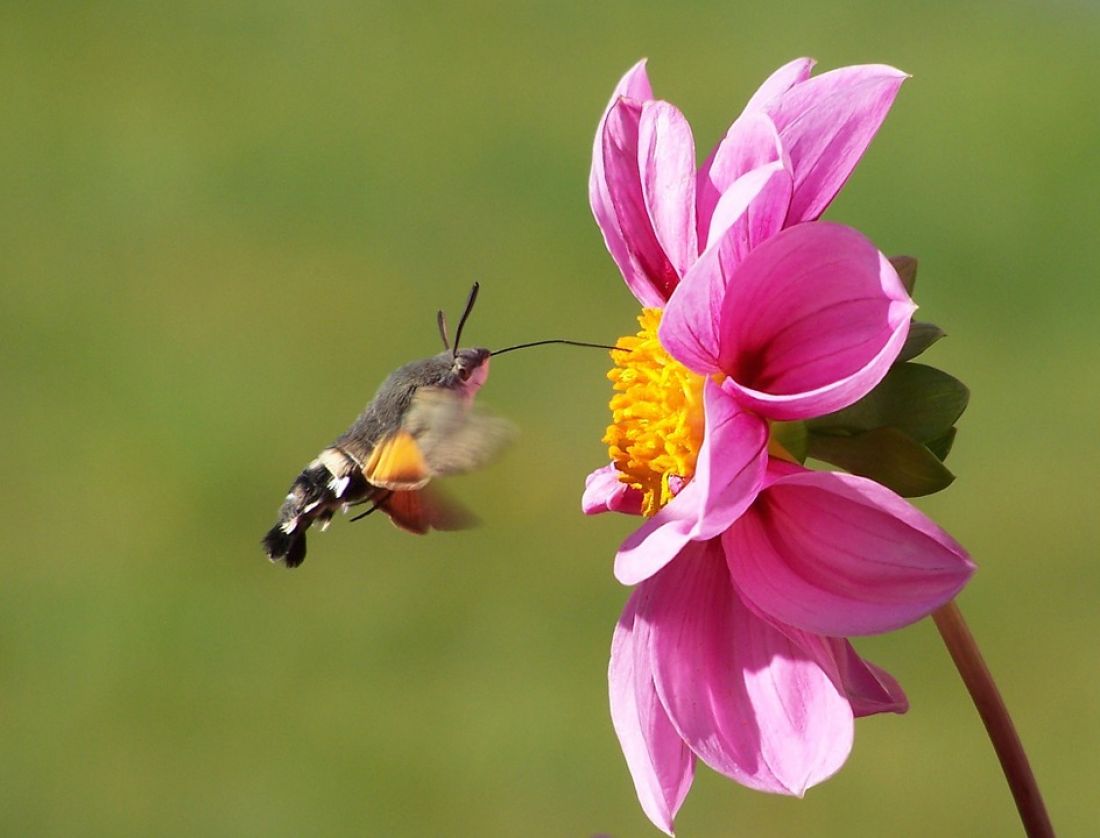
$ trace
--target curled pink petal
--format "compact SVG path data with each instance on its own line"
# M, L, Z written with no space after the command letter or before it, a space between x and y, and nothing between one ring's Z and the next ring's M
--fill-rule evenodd
M812 58L804 57L792 61L781 67L771 74L752 96L744 109L743 114L748 114L762 109L797 84L808 79L816 62Z
M674 497L667 505L624 540L616 555L614 563L614 575L619 582L625 585L634 585L647 579L675 558L684 545L693 540L701 520L701 508L706 496L701 490L689 483L687 487Z
M716 770L753 789L800 796L808 788L832 775L844 763L853 742L853 716L849 703L826 672L796 643L745 608L729 581L719 541L712 541L691 543L676 560L642 585L635 624L639 642L648 645L656 691L675 729L701 759Z
M721 344L720 319L727 283L740 263L754 247L779 231L785 218L791 192L791 177L779 160L749 171L737 179L722 196L714 211L712 229L720 225L725 232L699 258L672 295L664 312L659 332L662 344L675 359L699 374L709 374L719 370Z
M722 538L733 582L744 597L773 618L809 632L832 636L872 634L899 628L925 616L954 597L976 569L963 548L942 529L905 500L871 480L847 474L802 470L777 479L759 494L754 505L725 532Z
M636 515L641 515L643 497L641 491L619 480L619 472L613 464L596 470L586 478L586 485L582 500L582 509L585 514L592 515L610 511Z
M765 165L785 160L776 127L769 117L761 112L744 116L733 123L727 133L699 170L696 191L698 238L700 243L713 241L724 229L714 229L712 218L716 206L721 198L739 178L751 171Z
M744 410L722 392L720 387L708 379L704 385L705 435L697 460L695 474L683 490L623 542L615 558L615 576L623 584L634 585L651 576L673 559L688 542L712 538L720 534L753 502L764 475L767 461L768 426L762 419Z
M855 718L887 712L902 714L908 710L908 701L900 686L890 674L860 657L847 639L824 636L808 632L781 621L762 610L751 600L742 597L743 604L757 617L784 635L802 649L810 659L816 662L851 703Z
M669 297L680 278L658 240L646 204L638 163L642 104L624 97L613 105L606 117L603 130L603 160L604 182L611 212L621 234L623 261L616 260L628 286L643 304L659 306Z
M733 264L739 264L752 249L782 229L789 205L793 180L782 161L775 161L751 170L734 182L718 201L711 222L710 234L706 244L707 248L720 247L731 251Z
M752 613L800 647L808 657L817 663L850 702L854 716L860 717L882 713L904 714L908 709L908 701L899 684L890 674L859 656L848 640L811 633L780 621L763 611L749 599L741 600Z
M619 81L613 91L604 112L605 115L620 97L625 97L640 101L645 101L653 98L652 87L647 74L647 59L643 58L630 68Z
M610 706L612 721L644 812L657 827L669 835L673 835L673 820L692 784L695 758L674 729L658 699L650 670L647 651L637 656L634 632L636 605L639 593L635 592L630 599L614 631L609 668Z
M909 707L908 699L897 681L886 671L859 656L849 641L841 638L825 638L832 647L839 669L843 687L857 718L881 713L905 714Z
M695 213L695 149L691 129L682 113L669 103L660 100L643 103L639 124L638 159L643 197L657 241L679 276L683 275L698 256Z
M746 412L711 379L704 381L705 438L697 458L696 471L690 483L697 485L704 491L705 499L702 505L703 518L696 538L708 538L724 529L752 503L763 482L767 464L767 444L769 432L766 424L758 417Z
M914 306L890 262L860 233L841 225L820 222L787 228L753 249L729 280L721 314L721 368L731 377L722 385L746 406L771 419L792 420L828 414L849 405L870 391L883 378L904 343Z
M604 135L609 112L623 98L640 103L653 98L653 93L646 71L646 61L643 59L633 66L618 83L600 121L595 135L592 164L589 179L590 205L609 252L627 280L628 285L643 305L660 306L665 298L639 275L610 197L604 163ZM630 158L636 168L636 148Z
M790 155L795 179L788 225L818 218L846 181L884 120L902 83L909 76L895 68L884 65L862 65L840 68L800 82L763 107L778 128L782 144Z

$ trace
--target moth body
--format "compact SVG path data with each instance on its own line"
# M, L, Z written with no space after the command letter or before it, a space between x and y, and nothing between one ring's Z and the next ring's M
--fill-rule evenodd
M268 558L296 568L306 555L306 532L316 521L325 529L336 512L367 503L386 513L397 526L421 534L431 529L454 529L469 525L473 517L452 502L447 502L426 488L433 477L470 471L484 464L511 434L509 422L475 411L472 400L488 376L490 350L481 348L455 349L404 365L387 377L369 403L352 425L302 470L292 483L273 526L262 540Z

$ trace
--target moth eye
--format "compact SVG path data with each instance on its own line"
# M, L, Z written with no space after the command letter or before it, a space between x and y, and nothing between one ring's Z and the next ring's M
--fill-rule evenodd
M468 380L470 373L470 371L464 367L458 367L458 374L461 380L464 381Z

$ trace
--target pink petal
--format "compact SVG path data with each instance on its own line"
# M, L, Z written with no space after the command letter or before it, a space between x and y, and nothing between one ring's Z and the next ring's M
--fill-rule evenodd
M843 638L829 637L804 631L781 621L763 611L750 599L742 599L745 606L756 616L796 644L826 672L836 686L849 700L855 718L889 712L901 714L908 710L908 701L899 684L889 673L863 659L857 654L849 641ZM769 467L769 479L774 469Z
M720 366L731 377L722 385L748 407L771 419L792 420L824 415L851 404L867 393L882 379L904 343L915 307L890 263L859 231L820 221L785 229L755 248L728 279L720 328L721 343Z
M785 636L799 647L818 664L852 705L853 714L858 717L887 712L904 713L908 710L908 701L900 686L890 674L861 658L846 639L825 636L804 631L781 621L763 611L749 599L742 599L743 604L757 617Z
M962 547L932 521L900 497L871 480L852 475L802 470L777 479L759 494L754 505L731 526L722 538L734 583L744 597L773 618L810 632L834 637L885 632L919 620L959 593L975 568Z
M654 98L646 72L646 62L643 58L625 74L616 87L596 131L589 182L589 192L591 208L609 251L625 277L634 275L631 257L608 192L604 167L604 134L608 113L622 97L640 102ZM639 300L645 305L660 305L663 299L652 289L642 285L642 291L649 297Z
M649 666L648 654L636 655L634 629L638 591L629 601L614 631L609 669L609 685L611 717L643 810L654 824L669 835L673 835L673 820L693 781L695 759L673 727L658 699Z
M640 515L642 506L642 492L619 480L619 472L613 464L596 470L586 478L586 485L582 500L582 509L585 514L592 515L610 511L636 515Z
M683 114L668 102L650 101L643 104L639 125L638 160L644 200L656 238L678 275L682 276L698 256L695 221L695 149L691 130Z
M690 369L701 374L709 374L719 370L721 312L728 279L751 250L781 229L790 199L791 177L779 160L751 170L736 180L721 197L715 209L711 229L721 228L725 233L702 254L673 293L663 315L659 333L661 341L670 354Z
M826 638L833 648L843 686L857 718L886 712L904 714L909 706L907 698L897 681L889 673L860 657L849 641L841 638Z
M645 101L653 98L652 88L646 71L647 59L643 58L630 68L623 76L617 84L604 111L604 116L620 97L625 97L641 101Z
M783 146L790 154L794 175L794 190L788 224L817 219L825 209L850 175L885 118L902 83L908 76L895 68L883 65L861 65L837 69L796 84L764 108L777 126Z
M640 587L635 624L637 643L648 645L656 691L674 727L695 753L712 768L753 789L800 796L809 787L831 776L844 763L853 742L853 716L848 702L825 671L799 645L757 617L742 604L729 580L718 540L689 544L677 559Z
M753 502L764 475L767 461L766 451L768 430L766 422L741 408L734 400L727 397L713 381L708 379L704 385L705 435L697 460L695 475L671 501L623 542L615 558L615 576L622 584L634 585L653 575L675 557L688 542L712 538L721 533Z
M743 112L747 114L762 109L795 85L808 79L816 62L812 58L804 57L792 61L776 70L758 89L750 99Z
M716 205L706 245L710 249L721 241L721 247L733 249L734 264L739 264L753 248L782 229L791 198L792 180L789 171L780 160L749 171L735 182L721 197ZM731 235L730 228L737 228Z
M621 237L622 248L617 251L609 247L618 264L628 286L643 305L660 306L669 297L679 280L679 276L659 242L646 204L638 162L640 154L640 124L643 107L641 103L623 98L613 105L605 118L602 141L604 183L611 216Z
M712 216L721 196L740 178L748 172L761 166L785 159L774 122L762 112L741 117L732 124L726 135L699 170L696 192L697 196L698 236L700 242L712 241L723 230L712 227Z

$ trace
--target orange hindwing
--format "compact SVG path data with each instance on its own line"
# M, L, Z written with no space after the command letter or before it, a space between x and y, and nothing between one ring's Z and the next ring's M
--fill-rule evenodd
M373 485L397 491L409 491L419 489L426 485L431 477L431 472L417 441L408 431L399 430L380 442L376 445L363 469L364 476Z

